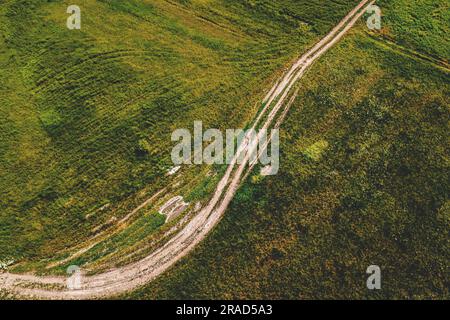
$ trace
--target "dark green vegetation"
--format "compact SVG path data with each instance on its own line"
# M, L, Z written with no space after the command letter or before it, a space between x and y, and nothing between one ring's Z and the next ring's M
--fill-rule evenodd
M331 28L358 1L288 0L172 0L78 0L82 13L82 31L66 30L66 8L73 1L3 0L0 6L0 215L0 260L16 259L15 271L41 270L54 257L62 259L69 255L64 250L96 235L104 226L120 219L162 187L174 181L164 175L170 164L170 134L175 128L192 127L193 120L202 120L207 127L230 128L244 127L259 109L261 100L280 71ZM448 298L449 250L448 235L450 226L448 138L449 108L448 35L449 1L384 0L379 3L384 13L382 32L368 34L363 23L315 65L300 83L299 95L282 128L281 171L277 176L264 178L254 175L242 186L220 225L193 253L156 281L126 297L141 298ZM145 206L130 225L69 262L79 264L92 263L100 269L111 267L110 261L125 264L128 254L143 255L138 249L158 232L165 219ZM218 176L205 176L205 169L189 168L182 173L187 185L184 190L188 202L206 198ZM365 288L366 268L373 263L382 266L384 290L371 292Z
M300 93L281 130L281 173L273 177L248 179L239 191L224 218L217 228L197 250L156 281L132 294L132 298L289 298L427 298L438 299L449 298L449 236L450 221L449 182L449 70L431 61L416 56L415 52L432 53L438 61L448 61L448 19L448 1L399 1L385 1L384 13L388 18L381 33L368 34L363 23L317 63L300 83ZM382 291L369 291L366 287L366 268L374 263L382 268ZM429 15L432 2L447 11ZM383 40L387 31L398 43L393 45ZM409 17L417 17L413 24ZM404 48L415 50L409 53Z
M246 125L255 113L259 102L281 69L330 29L356 2L345 0L333 1L325 5L320 1L243 1L239 0L193 1L128 0L76 1L82 10L82 31L71 31L66 28L66 7L74 1L4 0L0 6L0 67L2 79L0 96L0 260L11 258L22 264L15 269L23 271L30 268L28 263L54 257L59 250L71 247L93 236L112 219L118 220L170 181L164 175L170 164L170 134L175 128L192 127L193 120L202 120L207 127L236 128ZM186 180L201 183L201 176L194 168L184 173Z

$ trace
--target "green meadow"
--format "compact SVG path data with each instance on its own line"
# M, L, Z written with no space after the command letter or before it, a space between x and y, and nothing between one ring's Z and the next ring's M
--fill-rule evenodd
M450 112L448 103L450 96L448 58L448 1L414 1L383 1L383 29L370 33L362 22L320 60L298 84L299 94L281 128L280 171L276 176L261 178L256 170L239 190L221 223L196 251L154 282L126 297L146 299L448 299L450 295L448 285L448 234L450 226L449 177L449 148L448 139ZM366 288L367 266L380 265L382 272L382 290L371 291Z
M326 5L319 1L162 1L158 0L98 1L79 0L82 17L82 30L67 30L66 25L68 1L5 0L0 7L0 67L2 78L0 89L0 260L12 258L18 263L14 270L23 271L36 269L40 261L68 255L67 250L94 236L112 221L121 219L139 204L173 180L164 175L170 167L171 133L176 128L191 128L194 120L202 120L205 126L220 128L237 128L245 126L258 110L260 102L284 67L324 34L354 5L354 1L333 1ZM193 185L205 185L202 168L189 168L182 174ZM204 190L198 187L194 198L205 197Z

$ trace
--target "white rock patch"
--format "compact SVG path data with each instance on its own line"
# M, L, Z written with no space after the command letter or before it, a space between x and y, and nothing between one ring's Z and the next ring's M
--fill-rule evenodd
M171 220L175 218L185 210L189 205L189 203L184 202L182 196L176 196L167 201L164 205L160 207L159 213L167 216L167 221Z

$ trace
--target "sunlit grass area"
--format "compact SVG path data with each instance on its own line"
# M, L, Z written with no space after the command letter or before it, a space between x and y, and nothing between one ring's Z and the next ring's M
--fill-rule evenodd
M66 25L68 1L7 1L2 2L0 10L0 67L4 84L0 89L1 114L0 137L0 259L11 258L22 264L17 270L27 270L26 263L55 258L55 253L78 244L94 236L112 221L118 220L170 181L165 174L170 167L171 132L176 128L191 127L194 120L202 120L205 126L220 128L245 126L255 114L263 97L283 68L337 22L355 2L351 1L333 1L326 5L319 1L206 1L78 1L82 16L82 30L67 30ZM200 186L204 177L194 168L185 173L185 179Z

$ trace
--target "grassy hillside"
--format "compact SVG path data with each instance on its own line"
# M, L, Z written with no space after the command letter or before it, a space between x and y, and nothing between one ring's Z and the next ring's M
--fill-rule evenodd
M203 121L206 127L243 127L258 109L260 101L282 68L328 30L354 5L355 1L331 1L325 5L320 1L169 1L154 0L100 1L81 0L77 2L82 11L82 30L71 31L66 28L66 10L71 1L5 0L0 7L0 66L3 82L0 88L0 222L0 260L12 259L22 264L18 270L27 270L31 268L27 263L53 257L60 250L78 244L126 215L133 208L171 181L165 174L170 165L170 133L176 128L191 127L194 119ZM145 238L153 227L152 221L136 220L137 239ZM201 168L191 168L184 173L185 179L193 184L199 183ZM76 262L99 256L98 247Z
M448 125L450 118L448 102L450 97L449 69L434 60L449 61L448 44L445 36L449 31L445 13L429 15L430 6L445 8L446 4L429 1L413 2L394 0L384 2L384 28L380 33L368 34L363 23L316 64L301 82L299 95L282 128L280 174L262 179L250 177L241 188L219 226L197 250L156 281L126 297L139 298L248 298L252 299L265 298L309 299L314 298L428 298L441 299L450 297L448 279L449 267L448 234L450 226ZM374 263L382 268L382 291L369 291L366 287L366 268ZM418 50L422 54L433 54L432 58L417 55ZM413 25L409 17L418 17Z

